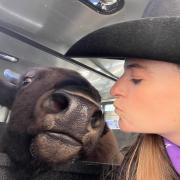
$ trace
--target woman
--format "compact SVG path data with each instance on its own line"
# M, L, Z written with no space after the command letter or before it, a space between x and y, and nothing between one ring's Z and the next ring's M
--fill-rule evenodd
M146 179L160 180L178 179L177 173L180 173L180 148L177 147L180 146L180 113L179 109L180 105L180 66L172 63L140 59L130 59L126 61L124 74L118 80L111 89L111 94L116 98L114 103L116 111L120 118L120 127L122 131L129 132L138 132L142 133L135 144L127 155L122 165L122 171L121 178L128 179ZM165 154L167 149L168 156Z
M86 36L76 43L65 55L75 57L100 57L114 59L120 59L125 58L125 69L124 73L117 81L111 89L111 93L115 98L115 104L116 112L119 116L119 122L121 130L128 132L136 132L140 134L136 142L125 156L120 172L120 179L125 180L180 180L180 89L180 16L174 17L153 17L140 19L121 23L109 26L96 31ZM180 1L170 1L179 5L174 7L180 7ZM163 0L162 2L171 2ZM159 6L163 8L168 6Z

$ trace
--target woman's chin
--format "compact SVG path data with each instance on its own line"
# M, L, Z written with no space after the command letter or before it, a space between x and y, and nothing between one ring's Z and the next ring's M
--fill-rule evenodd
M124 121L119 120L119 126L121 131L128 133L133 133L137 132L133 127Z

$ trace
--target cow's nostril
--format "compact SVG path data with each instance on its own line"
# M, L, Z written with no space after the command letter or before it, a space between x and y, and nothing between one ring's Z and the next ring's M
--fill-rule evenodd
M102 111L99 110L95 112L94 113L91 118L91 124L92 128L96 128L99 127L100 123L101 124L103 117Z
M56 93L52 95L52 99L56 104L57 108L58 106L59 111L62 111L68 108L69 104L69 100L64 94Z

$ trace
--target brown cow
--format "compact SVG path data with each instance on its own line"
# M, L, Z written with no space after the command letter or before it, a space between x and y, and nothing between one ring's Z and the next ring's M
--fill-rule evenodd
M21 77L17 85L2 81L0 81L1 88L0 93L0 104L8 107L11 111L10 119L7 128L6 132L3 138L3 152L7 153L16 166L16 171L23 170L27 176L27 177L40 167L48 166L69 162L75 159L94 161L102 163L120 163L121 159L117 143L115 138L112 133L108 128L104 120L100 105L101 98L97 90L84 78L78 73L74 71L60 68L54 68L33 68L23 75ZM21 179L26 179L21 174Z

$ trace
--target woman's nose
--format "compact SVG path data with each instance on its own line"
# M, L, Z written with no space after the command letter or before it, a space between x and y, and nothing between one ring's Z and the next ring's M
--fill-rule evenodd
M110 94L113 96L117 96L119 91L118 90L118 81L116 81L116 82L112 87L110 91Z
M125 84L122 83L122 78L118 79L112 87L110 91L110 94L115 97L118 96L124 96L125 94Z

